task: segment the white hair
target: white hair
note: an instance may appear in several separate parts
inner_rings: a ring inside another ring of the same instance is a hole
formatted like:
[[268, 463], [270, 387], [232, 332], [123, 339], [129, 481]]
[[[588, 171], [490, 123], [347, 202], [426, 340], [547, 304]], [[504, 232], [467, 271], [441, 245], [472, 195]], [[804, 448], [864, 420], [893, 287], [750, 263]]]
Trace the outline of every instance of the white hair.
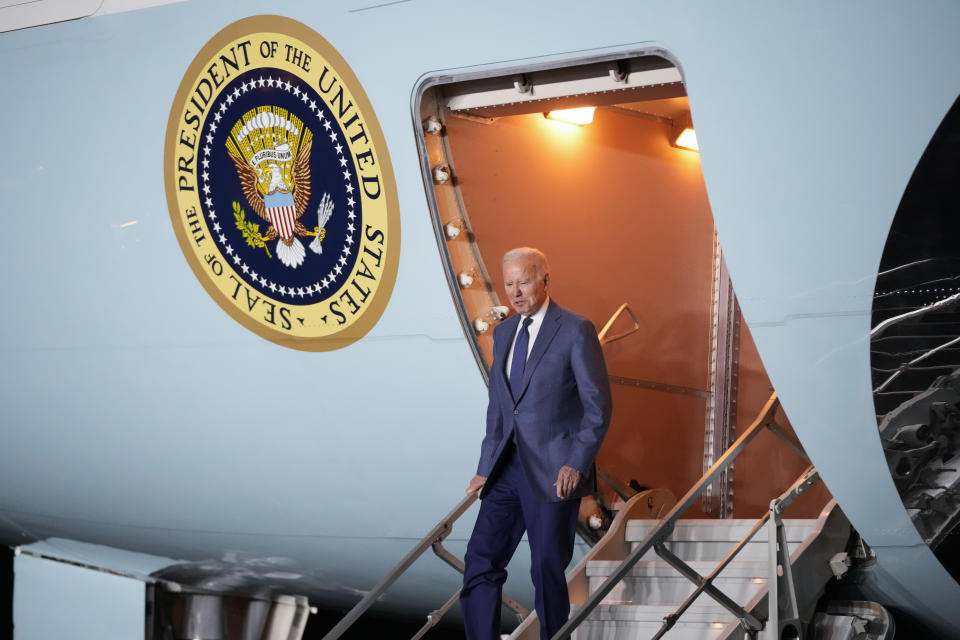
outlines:
[[538, 277], [543, 277], [549, 274], [549, 265], [546, 255], [538, 249], [529, 247], [519, 247], [506, 252], [502, 259], [502, 265], [513, 262], [529, 259], [533, 262], [536, 273]]

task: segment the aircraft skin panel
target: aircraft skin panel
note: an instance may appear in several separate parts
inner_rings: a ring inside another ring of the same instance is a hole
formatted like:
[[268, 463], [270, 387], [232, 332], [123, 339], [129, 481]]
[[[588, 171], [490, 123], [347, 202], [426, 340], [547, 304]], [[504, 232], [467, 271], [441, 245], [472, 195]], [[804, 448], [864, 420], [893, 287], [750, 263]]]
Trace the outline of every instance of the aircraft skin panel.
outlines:
[[15, 568], [17, 584], [13, 610], [16, 639], [61, 638], [125, 638], [131, 640], [142, 640], [145, 636], [143, 614], [146, 588], [142, 582], [103, 572], [95, 572], [62, 563], [22, 555], [15, 558]]
[[2, 431], [0, 438], [0, 536], [10, 544], [55, 536], [197, 562], [230, 548], [290, 548], [303, 573], [319, 574], [334, 552], [314, 542], [293, 548], [290, 536], [355, 536], [404, 539], [375, 552], [329, 580], [362, 586], [378, 576], [456, 501], [475, 467], [486, 395], [443, 276], [420, 174], [410, 102], [420, 77], [439, 70], [497, 70], [525, 61], [554, 62], [596, 53], [662, 46], [683, 70], [699, 140], [705, 183], [732, 279], [755, 342], [797, 434], [849, 519], [877, 551], [887, 593], [914, 592], [904, 605], [940, 625], [960, 625], [960, 610], [937, 604], [960, 602], [960, 589], [924, 545], [902, 507], [879, 446], [870, 386], [868, 336], [875, 275], [891, 221], [912, 170], [941, 119], [957, 96], [960, 8], [944, 1], [917, 8], [896, 3], [801, 6], [699, 4], [686, 13], [663, 3], [613, 2], [586, 14], [578, 3], [489, 3], [482, 10], [423, 0], [374, 8], [359, 2], [334, 7], [305, 2], [274, 2], [269, 10], [302, 21], [334, 45], [360, 79], [385, 134], [395, 174], [403, 225], [397, 282], [382, 318], [364, 339], [340, 351], [303, 354], [265, 341], [233, 321], [207, 296], [185, 261], [171, 229], [164, 191], [162, 158], [165, 129], [176, 88], [194, 55], [216, 32], [236, 19], [265, 12], [260, 3], [186, 2], [0, 35], [3, 141], [0, 179], [5, 196], [5, 242], [0, 261], [7, 312], [0, 323]]
[[[930, 554], [905, 511], [892, 481], [878, 440], [869, 377], [869, 329], [875, 276], [892, 218], [914, 167], [947, 110], [957, 97], [958, 72], [944, 34], [934, 35], [928, 45], [903, 48], [889, 43], [901, 41], [895, 10], [870, 15], [845, 6], [868, 23], [859, 27], [869, 34], [857, 51], [848, 51], [826, 33], [812, 47], [804, 35], [814, 32], [809, 17], [791, 16], [796, 30], [776, 34], [781, 47], [798, 51], [798, 59], [774, 58], [777, 67], [743, 72], [765, 76], [769, 92], [760, 100], [737, 105], [737, 113], [724, 113], [732, 104], [715, 104], [701, 117], [695, 74], [685, 65], [708, 191], [738, 297], [769, 374], [808, 454], [855, 527], [868, 539], [889, 575], [910, 586], [913, 602], [938, 597], [944, 588], [955, 594], [956, 583]], [[816, 70], [840, 67], [844, 73], [825, 79], [815, 78]], [[749, 190], [730, 174], [732, 168], [751, 179]], [[746, 152], [735, 159], [725, 152], [738, 146]], [[943, 628], [957, 628], [941, 609]], [[958, 24], [956, 14], [940, 16], [947, 23]], [[839, 25], [854, 16], [836, 16]], [[721, 73], [719, 65], [703, 72]]]
[[[437, 487], [437, 496], [431, 496], [431, 476], [472, 462], [472, 452], [464, 452], [460, 442], [477, 428], [477, 420], [452, 420], [458, 409], [484, 411], [482, 399], [466, 400], [450, 373], [476, 375], [473, 363], [462, 354], [462, 345], [452, 344], [445, 349], [432, 348], [428, 361], [439, 373], [415, 378], [384, 370], [367, 373], [362, 380], [372, 389], [389, 387], [401, 398], [374, 410], [349, 403], [324, 402], [324, 375], [289, 385], [285, 392], [304, 401], [275, 403], [253, 391], [238, 394], [229, 381], [211, 385], [204, 372], [174, 372], [153, 363], [137, 368], [135, 353], [46, 375], [62, 363], [53, 358], [38, 357], [34, 366], [21, 366], [22, 379], [73, 389], [55, 404], [24, 395], [24, 402], [37, 402], [30, 411], [8, 411], [8, 424], [30, 426], [5, 448], [3, 478], [24, 491], [5, 495], [6, 506], [32, 512], [89, 518], [95, 514], [108, 522], [158, 522], [206, 530], [234, 529], [223, 518], [247, 524], [253, 515], [270, 516], [260, 525], [284, 531], [314, 508], [315, 491], [345, 492], [347, 499], [334, 507], [337, 513], [360, 525], [382, 526], [379, 519], [393, 514], [406, 517], [385, 521], [401, 530], [388, 533], [409, 535], [421, 528], [406, 522], [416, 504], [372, 504], [370, 498], [392, 486], [383, 466], [410, 481], [424, 481], [424, 499], [448, 497], [450, 488]], [[421, 384], [430, 384], [437, 396], [431, 404], [449, 418], [440, 421], [447, 437], [436, 437], [433, 425], [421, 427], [425, 441], [415, 441], [401, 428], [412, 414], [423, 399], [417, 392]], [[85, 407], [102, 383], [121, 388], [120, 397], [110, 404], [111, 419], [72, 413], [72, 407]], [[410, 339], [405, 349], [392, 349], [411, 361], [419, 360], [426, 340]], [[124, 378], [146, 375], [156, 378], [154, 387], [127, 391]], [[219, 394], [234, 400], [201, 423], [197, 417], [209, 413], [210, 398]], [[183, 350], [187, 358], [223, 357], [228, 350]], [[237, 370], [249, 366], [250, 351], [223, 359]], [[230, 506], [222, 498], [244, 497], [236, 518], [220, 511]], [[374, 361], [380, 354], [373, 341], [355, 353]], [[388, 460], [371, 451], [371, 444], [386, 447], [400, 459]], [[46, 485], [52, 492], [38, 506], [31, 493]], [[210, 392], [191, 396], [181, 385], [205, 386]], [[153, 503], [169, 490], [177, 495], [168, 505]], [[123, 503], [122, 519], [111, 518], [118, 506], [115, 501]], [[436, 507], [423, 506], [422, 516], [430, 519]], [[103, 503], [90, 505], [84, 499], [99, 495]], [[114, 474], [136, 480], [117, 484]], [[289, 523], [277, 523], [280, 515], [295, 519]], [[361, 409], [366, 414], [362, 423], [356, 419]], [[188, 362], [174, 360], [172, 364], [187, 367]], [[293, 499], [297, 504], [284, 504], [282, 497]], [[317, 522], [304, 530], [318, 532]]]

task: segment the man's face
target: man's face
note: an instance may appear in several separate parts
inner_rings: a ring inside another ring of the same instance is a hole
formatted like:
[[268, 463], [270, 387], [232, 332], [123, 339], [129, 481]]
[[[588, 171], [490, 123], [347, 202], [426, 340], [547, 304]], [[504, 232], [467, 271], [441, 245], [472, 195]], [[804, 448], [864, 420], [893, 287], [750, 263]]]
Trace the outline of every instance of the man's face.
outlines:
[[544, 302], [547, 296], [546, 288], [547, 284], [547, 277], [538, 277], [534, 260], [529, 258], [524, 258], [508, 262], [503, 264], [503, 274], [506, 293], [511, 305], [516, 312], [525, 315], [530, 315], [536, 312]]

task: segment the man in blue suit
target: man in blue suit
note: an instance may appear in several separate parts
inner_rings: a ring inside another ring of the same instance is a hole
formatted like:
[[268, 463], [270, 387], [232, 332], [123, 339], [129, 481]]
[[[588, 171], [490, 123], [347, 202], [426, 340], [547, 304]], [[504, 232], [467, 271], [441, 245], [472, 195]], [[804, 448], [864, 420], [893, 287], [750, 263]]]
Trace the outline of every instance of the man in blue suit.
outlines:
[[609, 424], [611, 409], [610, 387], [601, 349], [594, 326], [586, 319], [558, 306], [548, 297], [549, 269], [545, 255], [536, 249], [520, 248], [505, 253], [502, 264], [506, 295], [516, 313], [494, 330], [494, 355], [489, 377], [489, 404], [477, 475], [472, 479], [466, 492], [480, 491], [481, 507], [466, 553], [461, 606], [468, 640], [497, 640], [500, 636], [500, 600], [508, 563], [526, 530], [531, 550], [531, 571], [542, 640], [550, 638], [568, 618], [570, 606], [564, 571], [571, 560], [580, 499], [595, 488], [594, 461]]

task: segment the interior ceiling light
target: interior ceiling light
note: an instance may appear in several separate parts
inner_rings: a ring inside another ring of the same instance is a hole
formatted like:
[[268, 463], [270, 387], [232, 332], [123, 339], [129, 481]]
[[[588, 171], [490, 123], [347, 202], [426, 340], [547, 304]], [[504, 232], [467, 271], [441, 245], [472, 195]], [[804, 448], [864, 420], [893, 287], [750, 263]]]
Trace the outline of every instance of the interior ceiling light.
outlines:
[[593, 119], [596, 107], [586, 107], [566, 109], [554, 110], [544, 114], [546, 118], [577, 125], [585, 125], [591, 123]]
[[671, 146], [695, 151], [699, 151], [697, 139], [690, 114], [686, 113], [674, 121], [674, 125], [671, 136]]
[[697, 151], [699, 150], [696, 134], [693, 128], [686, 126], [676, 138], [674, 144], [677, 147]]

